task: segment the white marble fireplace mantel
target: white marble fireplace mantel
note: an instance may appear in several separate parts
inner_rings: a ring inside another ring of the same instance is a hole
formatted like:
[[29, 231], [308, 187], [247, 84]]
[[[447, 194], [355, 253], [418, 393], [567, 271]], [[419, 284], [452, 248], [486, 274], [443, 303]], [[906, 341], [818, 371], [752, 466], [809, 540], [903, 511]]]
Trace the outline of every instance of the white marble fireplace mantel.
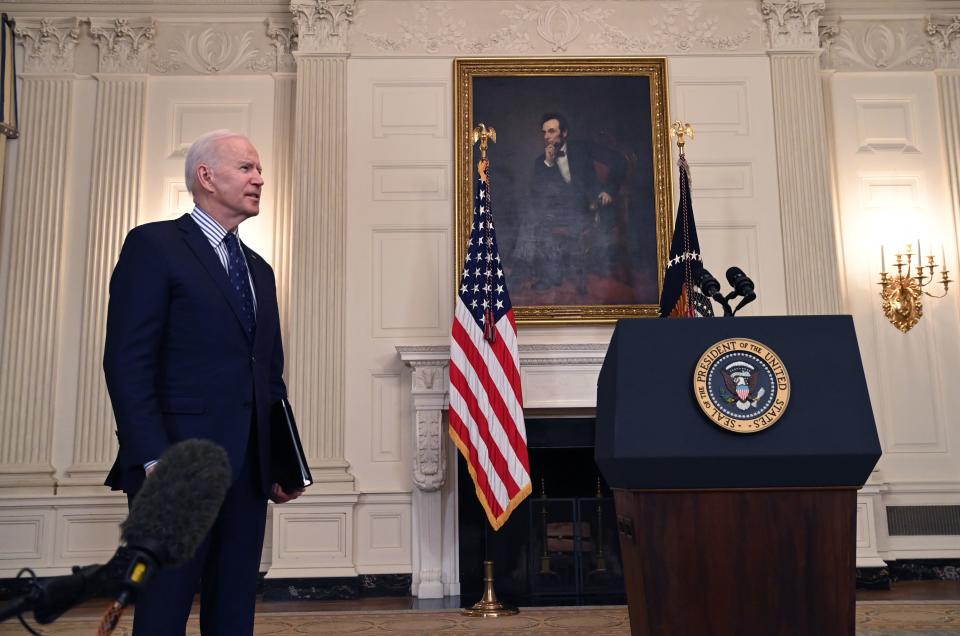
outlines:
[[[412, 593], [421, 598], [435, 598], [460, 594], [457, 526], [455, 448], [446, 433], [442, 411], [448, 407], [448, 381], [449, 345], [435, 346], [396, 346], [400, 359], [412, 369], [411, 389], [416, 450], [414, 457], [413, 480], [416, 487], [413, 498], [413, 570]], [[575, 413], [595, 410], [597, 378], [607, 349], [607, 343], [597, 344], [549, 344], [519, 345], [525, 413], [538, 409]]]

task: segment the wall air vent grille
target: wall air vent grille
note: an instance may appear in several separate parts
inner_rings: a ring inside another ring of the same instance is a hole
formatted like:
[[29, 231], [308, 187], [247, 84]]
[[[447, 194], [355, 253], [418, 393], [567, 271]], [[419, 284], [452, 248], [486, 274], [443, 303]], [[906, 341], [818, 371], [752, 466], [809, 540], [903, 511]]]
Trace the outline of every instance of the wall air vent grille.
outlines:
[[926, 506], [887, 506], [886, 511], [888, 523], [889, 535], [894, 536], [943, 535], [960, 535], [960, 505], [928, 505]]

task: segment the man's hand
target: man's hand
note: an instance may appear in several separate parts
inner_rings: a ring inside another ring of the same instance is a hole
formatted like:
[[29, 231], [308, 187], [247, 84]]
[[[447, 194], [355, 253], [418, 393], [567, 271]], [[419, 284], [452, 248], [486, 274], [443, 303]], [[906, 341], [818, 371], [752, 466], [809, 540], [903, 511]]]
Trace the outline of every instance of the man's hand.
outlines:
[[294, 500], [305, 492], [301, 489], [288, 494], [283, 490], [279, 484], [274, 483], [272, 487], [270, 499], [277, 504], [282, 504]]
[[599, 192], [598, 199], [601, 205], [604, 206], [610, 205], [613, 201], [613, 197], [606, 192]]
[[551, 143], [546, 146], [544, 151], [545, 155], [545, 162], [550, 168], [554, 165], [557, 154], [557, 149], [555, 145]]

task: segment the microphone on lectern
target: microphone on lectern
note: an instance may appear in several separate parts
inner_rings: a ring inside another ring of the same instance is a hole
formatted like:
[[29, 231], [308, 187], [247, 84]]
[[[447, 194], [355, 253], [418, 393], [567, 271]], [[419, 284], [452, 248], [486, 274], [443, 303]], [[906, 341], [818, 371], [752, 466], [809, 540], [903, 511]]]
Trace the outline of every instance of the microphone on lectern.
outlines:
[[707, 270], [702, 267], [696, 283], [703, 294], [711, 298], [722, 306], [724, 311], [724, 316], [731, 316], [733, 315], [727, 300], [720, 292], [720, 282]]
[[739, 267], [733, 266], [726, 271], [726, 279], [733, 289], [726, 297], [727, 302], [737, 296], [742, 296], [743, 298], [732, 312], [734, 314], [747, 304], [756, 299], [755, 287], [753, 281]]

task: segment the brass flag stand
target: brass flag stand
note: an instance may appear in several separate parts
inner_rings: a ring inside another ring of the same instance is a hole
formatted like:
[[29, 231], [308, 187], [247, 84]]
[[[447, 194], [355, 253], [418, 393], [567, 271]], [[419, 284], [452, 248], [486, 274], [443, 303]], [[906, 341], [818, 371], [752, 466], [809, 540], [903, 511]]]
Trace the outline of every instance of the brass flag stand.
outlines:
[[494, 570], [492, 561], [486, 560], [484, 563], [484, 591], [480, 601], [476, 602], [472, 607], [462, 609], [461, 613], [466, 616], [476, 617], [491, 618], [503, 616], [515, 615], [519, 613], [519, 609], [515, 607], [506, 605], [500, 602], [497, 598], [494, 589]]
[[[518, 608], [501, 603], [497, 598], [494, 588], [494, 562], [486, 559], [483, 563], [484, 581], [484, 589], [481, 599], [471, 607], [462, 609], [461, 614], [465, 616], [488, 618], [493, 618], [518, 614]], [[473, 129], [473, 144], [480, 143], [481, 159], [477, 167], [480, 177], [489, 185], [488, 163], [487, 155], [488, 141], [496, 142], [496, 130], [492, 127], [488, 127], [482, 123]], [[484, 532], [490, 531], [485, 527]]]

